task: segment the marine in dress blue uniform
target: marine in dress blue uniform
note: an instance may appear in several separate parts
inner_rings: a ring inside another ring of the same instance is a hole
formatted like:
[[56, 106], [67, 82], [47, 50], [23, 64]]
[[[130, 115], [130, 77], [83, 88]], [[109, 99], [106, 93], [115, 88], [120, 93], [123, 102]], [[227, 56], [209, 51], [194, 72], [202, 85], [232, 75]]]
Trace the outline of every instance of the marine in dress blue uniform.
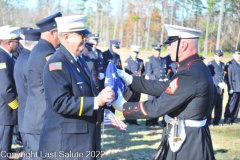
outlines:
[[[43, 81], [47, 107], [40, 139], [39, 150], [39, 154], [45, 159], [80, 160], [78, 159], [89, 160], [100, 158], [102, 154], [100, 146], [101, 138], [101, 109], [97, 105], [104, 105], [105, 102], [112, 102], [114, 93], [110, 88], [112, 98], [106, 101], [101, 99], [106, 95], [106, 89], [104, 89], [100, 92], [98, 98], [96, 88], [87, 65], [81, 57], [81, 53], [84, 48], [84, 45], [87, 40], [87, 34], [91, 33], [86, 27], [86, 16], [82, 15], [77, 15], [73, 16], [69, 16], [57, 18], [55, 19], [58, 25], [58, 29], [61, 45], [47, 63], [43, 75]], [[47, 153], [57, 153], [52, 157], [48, 157]], [[70, 155], [68, 158], [66, 154]], [[101, 104], [98, 103], [102, 101]]]
[[[131, 56], [125, 60], [124, 66], [125, 72], [131, 75], [135, 76], [139, 76], [144, 77], [145, 75], [145, 70], [144, 63], [142, 59], [138, 58], [138, 56], [140, 52], [140, 47], [138, 46], [131, 46]], [[132, 95], [128, 101], [129, 102], [139, 102], [141, 97], [141, 93], [133, 91], [130, 87], [130, 89], [132, 93]], [[127, 119], [125, 120], [128, 124], [141, 125], [136, 120]]]
[[106, 72], [107, 64], [105, 64], [105, 62], [103, 58], [102, 52], [101, 50], [97, 48], [98, 44], [99, 35], [97, 34], [89, 34], [88, 37], [90, 42], [94, 43], [93, 48], [92, 46], [92, 50], [89, 54], [90, 59], [94, 62], [95, 67], [97, 71], [98, 78], [99, 84], [99, 91], [100, 91], [104, 88], [104, 84], [105, 76]]
[[12, 53], [15, 52], [18, 46], [19, 41], [20, 37], [20, 28], [18, 27], [4, 26], [0, 28], [0, 75], [1, 79], [0, 92], [0, 135], [0, 142], [1, 160], [6, 160], [9, 158], [5, 155], [10, 152], [12, 142], [13, 130], [14, 125], [17, 125], [17, 111], [18, 105], [17, 94], [14, 77], [13, 76], [14, 65], [15, 61], [13, 60]]
[[224, 71], [225, 66], [223, 62], [221, 62], [223, 54], [223, 51], [221, 50], [214, 50], [215, 58], [211, 61], [207, 65], [211, 72], [214, 84], [214, 99], [212, 107], [212, 110], [214, 110], [214, 116], [213, 121], [211, 117], [212, 111], [211, 113], [208, 117], [207, 123], [209, 124], [207, 125], [211, 125], [211, 119], [212, 121], [212, 125], [219, 125], [220, 119], [221, 121], [222, 111], [223, 96], [225, 84], [226, 79]]
[[[111, 61], [112, 61], [116, 67], [117, 69], [121, 69], [122, 71], [122, 63], [120, 57], [120, 56], [121, 55], [117, 54], [117, 52], [120, 48], [120, 41], [116, 40], [110, 40], [110, 45], [109, 49], [105, 51], [102, 53], [104, 62], [106, 65], [107, 67], [110, 60]], [[105, 106], [105, 108], [110, 110], [111, 112], [115, 113], [115, 109], [112, 106], [110, 107]]]
[[19, 131], [21, 134], [24, 150], [26, 150], [26, 141], [24, 133], [22, 131], [22, 123], [24, 115], [25, 105], [26, 107], [27, 95], [27, 62], [31, 51], [40, 38], [41, 33], [39, 29], [31, 29], [33, 30], [28, 30], [24, 31], [25, 41], [25, 47], [19, 55], [14, 66], [14, 75], [16, 87], [18, 95], [18, 100], [19, 104], [18, 111], [18, 125]]
[[164, 159], [168, 160], [189, 159], [200, 160], [204, 159], [213, 160], [215, 159], [213, 149], [209, 128], [206, 124], [207, 115], [212, 111], [210, 109], [213, 102], [214, 94], [214, 89], [212, 77], [210, 71], [197, 54], [198, 48], [197, 42], [201, 31], [189, 28], [178, 26], [165, 24], [168, 34], [168, 39], [163, 42], [169, 44], [168, 49], [171, 54], [173, 61], [176, 61], [179, 65], [177, 73], [173, 75], [172, 80], [165, 82], [154, 80], [147, 80], [140, 77], [130, 76], [122, 71], [118, 71], [120, 77], [136, 91], [157, 96], [161, 96], [158, 99], [145, 101], [145, 102], [126, 102], [123, 97], [119, 96], [117, 100], [111, 104], [118, 110], [122, 111], [125, 118], [142, 118], [157, 117], [166, 114], [165, 119], [169, 126], [164, 129], [162, 138], [162, 142], [153, 158], [155, 160]]
[[233, 59], [226, 64], [227, 73], [228, 77], [227, 75], [228, 90], [229, 96], [228, 102], [225, 109], [224, 117], [224, 123], [228, 124], [235, 123], [239, 123], [238, 119], [237, 119], [239, 111], [240, 105], [240, 64], [240, 51], [239, 49], [237, 50], [233, 50]]
[[[46, 63], [50, 57], [56, 50], [55, 48], [59, 47], [59, 42], [57, 32], [57, 25], [55, 21], [55, 17], [60, 17], [63, 15], [59, 12], [42, 19], [35, 24], [40, 28], [41, 34], [41, 38], [32, 50], [28, 60], [27, 67], [27, 82], [28, 90], [27, 95], [28, 95], [24, 113], [23, 123], [22, 124], [22, 132], [24, 132], [27, 140], [27, 148], [26, 153], [31, 152], [36, 152], [38, 151], [40, 135], [42, 128], [43, 121], [45, 114], [46, 107], [46, 103], [44, 94], [43, 79], [42, 81], [43, 71]], [[34, 157], [34, 159], [42, 159], [39, 157]]]

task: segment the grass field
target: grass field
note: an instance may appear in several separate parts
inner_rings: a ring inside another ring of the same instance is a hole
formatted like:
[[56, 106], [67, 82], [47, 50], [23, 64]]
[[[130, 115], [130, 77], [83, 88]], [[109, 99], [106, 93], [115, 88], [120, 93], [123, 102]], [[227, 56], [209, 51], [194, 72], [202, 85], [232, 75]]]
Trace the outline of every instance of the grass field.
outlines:
[[[152, 156], [155, 152], [157, 148], [160, 143], [161, 139], [162, 128], [158, 127], [145, 127], [145, 120], [142, 119], [137, 121], [141, 122], [141, 126], [129, 125], [126, 132], [122, 132], [117, 129], [113, 127], [105, 126], [104, 130], [103, 139], [103, 149], [105, 152], [105, 156], [101, 159], [108, 160], [150, 160]], [[240, 160], [240, 124], [234, 124], [232, 125], [226, 125], [214, 127], [210, 127], [211, 134], [216, 160]], [[130, 49], [122, 49], [118, 51], [123, 63], [130, 55]], [[146, 60], [147, 57], [151, 56], [151, 53], [148, 51], [144, 51], [139, 54], [139, 58]], [[223, 113], [229, 96], [226, 94], [227, 88], [225, 88], [225, 92], [223, 102]], [[232, 59], [231, 55], [223, 58], [223, 62], [225, 63]], [[213, 59], [213, 57], [205, 57], [204, 63], [207, 63]], [[120, 112], [116, 112], [116, 114], [120, 119], [125, 120]], [[147, 99], [146, 95], [142, 94], [141, 101], [143, 101]], [[162, 53], [162, 56], [166, 56], [166, 53]], [[106, 48], [101, 48], [103, 52]]]

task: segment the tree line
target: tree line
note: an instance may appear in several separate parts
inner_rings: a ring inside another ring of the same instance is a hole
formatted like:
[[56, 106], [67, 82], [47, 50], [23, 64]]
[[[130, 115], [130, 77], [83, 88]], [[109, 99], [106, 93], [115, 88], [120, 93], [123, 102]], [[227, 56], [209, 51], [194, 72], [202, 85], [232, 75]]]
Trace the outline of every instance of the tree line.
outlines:
[[202, 0], [119, 0], [67, 0], [63, 5], [61, 0], [36, 0], [37, 7], [28, 6], [29, 1], [25, 0], [0, 0], [0, 25], [10, 25], [24, 27], [31, 27], [36, 28], [35, 22], [58, 11], [62, 12], [64, 16], [78, 14], [84, 14], [88, 15], [87, 23], [90, 30], [94, 33], [99, 33], [100, 39], [99, 41], [101, 45], [109, 45], [109, 39], [117, 39], [121, 41], [122, 47], [128, 47], [132, 45], [138, 45], [145, 49], [150, 48], [152, 43], [162, 44], [167, 35], [167, 34], [162, 24], [170, 24], [183, 26], [198, 29], [203, 31], [200, 41], [199, 50], [204, 53], [205, 56], [216, 49], [221, 49], [227, 52], [231, 52], [231, 50], [240, 48], [239, 40], [240, 38], [240, 0], [206, 0], [205, 5]]

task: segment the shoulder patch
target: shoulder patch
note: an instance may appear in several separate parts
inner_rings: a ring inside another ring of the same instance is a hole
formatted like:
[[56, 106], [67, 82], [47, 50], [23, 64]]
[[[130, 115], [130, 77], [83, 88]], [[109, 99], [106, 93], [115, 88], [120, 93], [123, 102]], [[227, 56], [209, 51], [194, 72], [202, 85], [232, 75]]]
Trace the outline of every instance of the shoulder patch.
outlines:
[[174, 94], [178, 87], [178, 77], [176, 78], [172, 81], [171, 81], [169, 85], [165, 91], [166, 93], [170, 94]]
[[52, 55], [53, 54], [51, 54], [49, 55], [48, 55], [45, 57], [47, 62], [49, 59]]
[[0, 69], [6, 69], [6, 63], [0, 63]]
[[49, 71], [58, 70], [62, 70], [62, 62], [52, 62], [54, 63], [50, 63], [49, 66]]

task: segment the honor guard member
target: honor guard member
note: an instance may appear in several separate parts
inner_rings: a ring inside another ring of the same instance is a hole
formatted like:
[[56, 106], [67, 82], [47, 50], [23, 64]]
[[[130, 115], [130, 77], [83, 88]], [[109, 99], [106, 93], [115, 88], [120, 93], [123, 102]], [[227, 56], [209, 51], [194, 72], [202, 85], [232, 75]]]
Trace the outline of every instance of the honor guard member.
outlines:
[[15, 61], [16, 61], [16, 60], [20, 54], [21, 52], [24, 48], [25, 42], [24, 43], [25, 39], [24, 32], [25, 30], [29, 30], [33, 28], [30, 27], [21, 27], [20, 30], [20, 36], [22, 39], [18, 41], [20, 42], [17, 49], [13, 54], [13, 57]]
[[89, 54], [90, 59], [94, 62], [96, 70], [97, 70], [98, 79], [99, 83], [99, 91], [101, 91], [104, 87], [104, 82], [105, 74], [107, 66], [105, 63], [101, 50], [97, 49], [99, 36], [98, 34], [89, 34], [88, 37], [89, 42], [93, 43], [94, 44], [92, 48], [92, 50]]
[[110, 46], [108, 50], [103, 52], [103, 58], [106, 65], [107, 66], [110, 60], [111, 61], [115, 64], [115, 66], [118, 68], [116, 69], [121, 69], [122, 71], [122, 65], [120, 57], [119, 53], [118, 55], [117, 52], [120, 48], [120, 41], [116, 40], [110, 40]]
[[[121, 69], [122, 71], [122, 65], [121, 61], [120, 56], [117, 52], [120, 48], [120, 41], [116, 40], [110, 40], [110, 45], [109, 49], [105, 51], [102, 53], [104, 62], [106, 65], [107, 67], [110, 60], [111, 61], [115, 64], [115, 65], [117, 69]], [[105, 106], [104, 108], [108, 109], [112, 112], [115, 113], [115, 109], [111, 106], [109, 107]]]
[[[39, 152], [43, 159], [53, 159], [57, 160], [61, 159], [68, 160], [91, 160], [103, 157], [100, 146], [101, 138], [101, 110], [98, 106], [102, 106], [107, 102], [111, 102], [114, 97], [114, 91], [109, 87], [105, 88], [98, 94], [91, 75], [86, 63], [81, 57], [81, 55], [87, 40], [87, 34], [91, 33], [86, 27], [86, 16], [82, 15], [75, 15], [73, 16], [69, 16], [57, 18], [55, 19], [58, 27], [58, 33], [61, 44], [59, 48], [48, 61], [44, 70], [43, 79], [44, 89], [47, 107], [40, 139]], [[67, 157], [66, 154], [71, 154], [72, 153], [79, 153], [78, 156], [71, 156]], [[55, 156], [49, 157], [49, 153], [55, 153]]]
[[[14, 65], [15, 61], [14, 62], [12, 53], [15, 52], [18, 46], [19, 41], [20, 37], [20, 28], [18, 27], [4, 26], [0, 28], [0, 75], [1, 79], [0, 92], [0, 135], [0, 149], [1, 153], [9, 153], [11, 148], [13, 132], [14, 125], [17, 125], [17, 111], [18, 105], [17, 94], [14, 77], [13, 76]], [[0, 159], [3, 160], [7, 160], [8, 158], [7, 156], [5, 157], [2, 156]]]
[[224, 123], [228, 124], [235, 123], [240, 123], [237, 118], [238, 116], [240, 104], [240, 49], [236, 50], [234, 50], [232, 51], [233, 55], [233, 59], [226, 64], [228, 80], [227, 82], [228, 84], [228, 89], [229, 97], [228, 102], [225, 109], [224, 117]]
[[[145, 75], [145, 71], [144, 64], [143, 60], [138, 58], [138, 56], [140, 52], [140, 47], [138, 46], [133, 46], [132, 44], [131, 49], [131, 56], [127, 59], [125, 61], [124, 66], [125, 72], [131, 75], [135, 76], [139, 76], [144, 77]], [[132, 93], [132, 95], [128, 102], [139, 102], [141, 97], [141, 93], [137, 92], [135, 92], [130, 89]], [[132, 119], [128, 119], [124, 120], [129, 124], [140, 125], [140, 123], [138, 123], [136, 119], [130, 120]]]
[[[166, 59], [162, 57], [160, 57], [161, 53], [161, 45], [154, 44], [153, 46], [152, 44], [152, 51], [153, 55], [150, 57], [148, 59], [146, 63], [146, 76], [151, 80], [168, 81], [170, 77], [169, 73], [167, 72], [171, 70], [168, 63]], [[158, 117], [150, 119], [148, 119], [146, 121], [146, 126], [159, 126], [159, 124], [162, 128], [165, 124], [165, 123], [163, 120], [162, 123], [158, 123]], [[148, 95], [148, 98], [149, 100], [159, 98], [152, 95]]]
[[94, 62], [89, 56], [89, 55], [92, 50], [92, 48], [93, 46], [95, 44], [89, 41], [85, 43], [85, 47], [82, 53], [82, 57], [86, 62], [92, 76], [93, 80], [95, 83], [95, 85], [98, 92], [99, 90], [99, 81], [97, 72]]
[[[21, 134], [24, 150], [26, 150], [26, 141], [24, 133], [22, 131], [22, 123], [24, 115], [25, 105], [26, 107], [27, 95], [27, 63], [30, 53], [33, 48], [37, 43], [40, 38], [41, 34], [40, 30], [38, 29], [33, 29], [31, 30], [25, 30], [24, 33], [25, 40], [23, 41], [25, 42], [24, 47], [15, 63], [14, 68], [14, 75], [16, 87], [18, 95], [19, 106], [18, 109], [18, 127], [19, 131]], [[25, 115], [28, 116], [30, 115]]]
[[[28, 90], [27, 95], [28, 95], [24, 113], [25, 117], [24, 115], [22, 126], [22, 130], [25, 134], [25, 138], [27, 139], [27, 148], [26, 153], [33, 152], [37, 152], [39, 146], [40, 134], [42, 127], [44, 116], [45, 116], [46, 104], [44, 93], [43, 82], [43, 70], [47, 61], [50, 57], [56, 50], [60, 43], [58, 37], [57, 25], [55, 21], [55, 17], [60, 17], [63, 15], [59, 12], [42, 19], [35, 24], [40, 28], [41, 34], [41, 38], [32, 50], [29, 57], [27, 64], [27, 82]], [[35, 157], [35, 159], [42, 159], [39, 157]]]
[[177, 73], [173, 75], [170, 81], [147, 80], [138, 76], [132, 76], [118, 69], [119, 76], [125, 81], [126, 85], [130, 85], [134, 91], [161, 97], [143, 102], [126, 102], [123, 98], [120, 92], [117, 100], [112, 103], [114, 108], [122, 112], [125, 117], [129, 119], [156, 117], [166, 114], [165, 119], [169, 126], [164, 128], [162, 138], [162, 142], [153, 158], [155, 160], [163, 159], [170, 160], [184, 160], [188, 159], [201, 160], [206, 159], [211, 160], [215, 160], [213, 149], [212, 142], [208, 125], [206, 125], [207, 117], [211, 111], [214, 95], [214, 86], [211, 74], [208, 68], [198, 56], [198, 42], [199, 36], [202, 32], [199, 30], [173, 25], [164, 25], [168, 34], [168, 39], [163, 43], [168, 44], [168, 50], [171, 55], [171, 59], [179, 64]]
[[[210, 125], [219, 125], [219, 123], [221, 119], [222, 114], [222, 110], [223, 96], [226, 79], [225, 75], [224, 70], [225, 67], [223, 61], [222, 63], [223, 51], [221, 50], [215, 50], [214, 53], [214, 59], [207, 64], [209, 65], [207, 65], [210, 70], [214, 84], [214, 99], [212, 107], [212, 111], [213, 111], [214, 108], [214, 116], [213, 120], [212, 120], [211, 116], [212, 112], [211, 112], [209, 116], [208, 115], [207, 124]], [[211, 119], [212, 121], [212, 123], [211, 124]]]
[[172, 77], [175, 72], [176, 74], [177, 68], [177, 64], [171, 60], [171, 56], [169, 53], [168, 55], [164, 57], [166, 59], [168, 68], [171, 68], [172, 71], [169, 73], [169, 79], [171, 79], [171, 77]]

